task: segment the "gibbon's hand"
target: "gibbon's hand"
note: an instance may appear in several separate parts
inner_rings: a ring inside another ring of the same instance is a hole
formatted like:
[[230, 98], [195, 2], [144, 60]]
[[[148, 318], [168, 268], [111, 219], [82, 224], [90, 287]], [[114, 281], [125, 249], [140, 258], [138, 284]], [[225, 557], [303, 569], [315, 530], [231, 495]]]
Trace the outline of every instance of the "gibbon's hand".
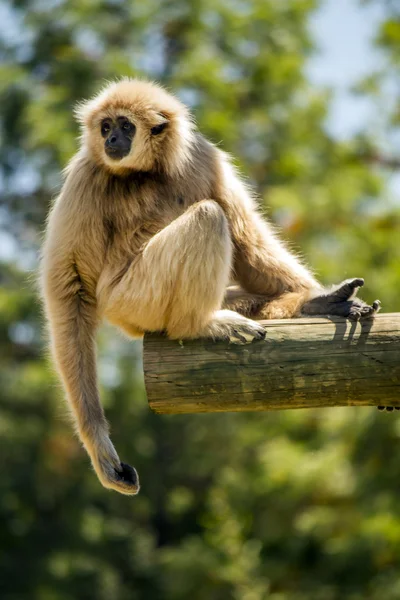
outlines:
[[108, 488], [127, 495], [136, 495], [140, 488], [138, 475], [135, 469], [129, 465], [120, 461], [118, 456], [110, 439], [107, 437], [99, 442], [89, 451], [94, 468], [100, 480], [104, 487]]
[[303, 315], [324, 315], [341, 316], [356, 321], [362, 319], [373, 318], [380, 308], [380, 300], [375, 300], [371, 306], [356, 297], [358, 291], [364, 284], [364, 279], [360, 278], [346, 279], [345, 281], [322, 294], [305, 303], [301, 311]]

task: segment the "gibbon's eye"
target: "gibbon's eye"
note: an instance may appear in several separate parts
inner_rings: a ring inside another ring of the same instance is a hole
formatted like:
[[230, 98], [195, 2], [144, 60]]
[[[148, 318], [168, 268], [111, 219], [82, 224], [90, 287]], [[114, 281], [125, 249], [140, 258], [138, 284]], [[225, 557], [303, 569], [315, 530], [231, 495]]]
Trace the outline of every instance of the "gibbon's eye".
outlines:
[[103, 137], [107, 135], [110, 132], [111, 128], [110, 124], [107, 122], [102, 122], [101, 127], [101, 134]]
[[165, 122], [151, 128], [151, 131], [152, 135], [157, 135], [163, 132], [167, 125], [167, 123]]
[[122, 130], [126, 132], [131, 132], [133, 128], [133, 126], [129, 121], [125, 121], [122, 125]]

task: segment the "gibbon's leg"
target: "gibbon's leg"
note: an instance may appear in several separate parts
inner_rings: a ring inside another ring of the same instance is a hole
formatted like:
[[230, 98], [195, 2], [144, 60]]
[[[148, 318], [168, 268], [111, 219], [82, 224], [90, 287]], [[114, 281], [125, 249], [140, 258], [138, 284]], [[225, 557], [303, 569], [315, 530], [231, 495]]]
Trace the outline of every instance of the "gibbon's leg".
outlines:
[[105, 314], [110, 321], [119, 324], [127, 333], [132, 326], [147, 331], [165, 330], [171, 339], [206, 337], [217, 339], [228, 339], [235, 343], [245, 343], [265, 337], [265, 330], [258, 324], [234, 312], [220, 309], [231, 271], [232, 245], [226, 217], [217, 203], [211, 200], [203, 200], [190, 207], [187, 211], [153, 237], [113, 291], [107, 303]]
[[228, 309], [237, 311], [238, 313], [250, 318], [259, 319], [282, 319], [296, 316], [304, 302], [304, 293], [290, 292], [272, 300], [265, 295], [249, 293], [238, 286], [230, 286], [226, 291], [223, 306]]
[[271, 300], [262, 295], [249, 293], [236, 286], [227, 288], [224, 300], [224, 307], [234, 310], [245, 316], [257, 319], [282, 319], [294, 317], [320, 315], [332, 315], [343, 316], [353, 320], [372, 318], [380, 310], [380, 303], [378, 299], [370, 306], [366, 304], [355, 296], [358, 290], [364, 283], [362, 279], [351, 279], [345, 281], [322, 294], [320, 292], [313, 298], [304, 303], [304, 293], [289, 292], [275, 299]]

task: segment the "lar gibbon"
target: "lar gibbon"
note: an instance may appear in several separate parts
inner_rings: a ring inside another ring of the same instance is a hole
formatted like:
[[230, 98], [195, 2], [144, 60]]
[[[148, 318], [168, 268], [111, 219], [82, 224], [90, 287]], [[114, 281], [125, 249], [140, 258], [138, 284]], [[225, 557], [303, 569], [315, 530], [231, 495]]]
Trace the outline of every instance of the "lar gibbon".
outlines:
[[[380, 309], [378, 300], [371, 307], [355, 297], [363, 279], [351, 279], [328, 291], [323, 289], [310, 272], [280, 241], [270, 225], [259, 215], [252, 195], [235, 170], [226, 154], [204, 138], [197, 130], [185, 106], [159, 85], [143, 81], [125, 79], [107, 86], [97, 97], [79, 105], [76, 114], [82, 128], [81, 148], [66, 168], [63, 187], [50, 212], [41, 260], [41, 285], [45, 311], [49, 324], [52, 354], [66, 391], [79, 434], [102, 485], [125, 494], [136, 494], [140, 488], [136, 470], [121, 461], [110, 439], [108, 426], [100, 401], [96, 373], [95, 332], [101, 320], [106, 319], [132, 337], [142, 336], [146, 331], [163, 330], [172, 339], [207, 337], [245, 343], [265, 338], [265, 329], [253, 319], [287, 318], [303, 315], [338, 315], [355, 319], [371, 317]], [[237, 286], [229, 287], [230, 279], [237, 281]]]

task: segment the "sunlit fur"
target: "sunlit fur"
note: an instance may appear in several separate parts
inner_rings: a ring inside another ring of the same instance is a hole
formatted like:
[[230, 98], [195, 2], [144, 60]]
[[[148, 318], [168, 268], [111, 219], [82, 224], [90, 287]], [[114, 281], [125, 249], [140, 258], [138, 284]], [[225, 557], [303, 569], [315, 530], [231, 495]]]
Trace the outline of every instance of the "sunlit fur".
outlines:
[[[264, 335], [263, 327], [246, 317], [286, 318], [298, 314], [304, 302], [320, 291], [320, 286], [299, 260], [284, 247], [267, 222], [260, 217], [250, 193], [233, 168], [228, 157], [198, 133], [186, 108], [162, 88], [152, 83], [127, 79], [108, 86], [95, 98], [79, 106], [77, 115], [82, 127], [81, 148], [66, 170], [64, 185], [50, 212], [41, 264], [42, 293], [51, 336], [51, 347], [55, 362], [64, 384], [79, 434], [90, 456], [97, 474], [103, 485], [126, 494], [136, 494], [140, 486], [135, 477], [123, 468], [109, 437], [108, 427], [100, 402], [96, 376], [95, 333], [103, 317], [131, 336], [141, 336], [145, 331], [164, 330], [174, 339], [203, 336], [249, 342]], [[114, 118], [124, 115], [137, 126], [130, 154], [118, 162], [106, 157], [99, 124], [104, 117]], [[168, 126], [159, 136], [152, 136], [150, 128], [166, 120]], [[241, 286], [226, 290], [232, 278]]]

